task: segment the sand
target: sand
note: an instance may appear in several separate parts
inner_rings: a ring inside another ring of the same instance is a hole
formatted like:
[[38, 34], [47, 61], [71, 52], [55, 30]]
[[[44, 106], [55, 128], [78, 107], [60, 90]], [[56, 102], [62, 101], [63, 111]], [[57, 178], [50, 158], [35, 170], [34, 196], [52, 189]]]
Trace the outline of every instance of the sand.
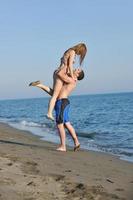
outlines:
[[66, 152], [60, 152], [56, 151], [57, 144], [41, 141], [39, 137], [35, 136], [28, 132], [15, 129], [5, 124], [0, 123], [0, 200], [72, 200], [114, 200], [118, 199], [125, 200], [133, 200], [133, 164], [126, 161], [122, 161], [117, 157], [103, 153], [81, 150], [74, 153], [72, 148], [68, 148]]

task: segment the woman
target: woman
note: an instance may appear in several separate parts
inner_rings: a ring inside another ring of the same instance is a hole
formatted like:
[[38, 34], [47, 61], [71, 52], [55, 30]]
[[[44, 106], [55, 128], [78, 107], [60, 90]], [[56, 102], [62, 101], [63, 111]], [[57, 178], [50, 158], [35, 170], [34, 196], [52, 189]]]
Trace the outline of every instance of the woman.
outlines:
[[[60, 70], [64, 70], [66, 74], [67, 74], [73, 78], [74, 80], [73, 71], [73, 65], [75, 61], [75, 57], [78, 56], [79, 56], [79, 61], [80, 67], [85, 57], [87, 50], [87, 48], [85, 44], [84, 43], [80, 43], [72, 47], [65, 51], [62, 58], [61, 57], [61, 62], [59, 67], [54, 71], [53, 78], [53, 91], [54, 91], [52, 96], [49, 102], [47, 117], [52, 120], [54, 120], [54, 118], [52, 114], [55, 104], [56, 101], [59, 94], [61, 90], [63, 85], [63, 81], [58, 77], [58, 74]], [[39, 81], [31, 83], [30, 82], [30, 86], [38, 86], [36, 85], [40, 83]]]

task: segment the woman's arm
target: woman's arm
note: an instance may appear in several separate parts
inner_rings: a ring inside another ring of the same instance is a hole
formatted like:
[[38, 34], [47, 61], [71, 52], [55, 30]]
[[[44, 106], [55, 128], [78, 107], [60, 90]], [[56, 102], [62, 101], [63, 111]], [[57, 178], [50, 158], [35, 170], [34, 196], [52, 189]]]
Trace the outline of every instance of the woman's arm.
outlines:
[[68, 83], [73, 83], [76, 81], [74, 79], [66, 74], [66, 70], [65, 69], [61, 69], [57, 74], [58, 76], [63, 82]]

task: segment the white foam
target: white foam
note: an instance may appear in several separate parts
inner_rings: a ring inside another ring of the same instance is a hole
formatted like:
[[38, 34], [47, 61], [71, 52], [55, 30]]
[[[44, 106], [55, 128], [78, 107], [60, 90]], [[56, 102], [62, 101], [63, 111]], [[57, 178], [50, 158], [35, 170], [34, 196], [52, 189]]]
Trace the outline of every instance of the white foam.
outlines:
[[35, 122], [23, 120], [19, 122], [20, 126], [31, 127], [42, 127], [40, 128], [44, 127], [43, 128], [47, 126], [44, 124], [40, 124]]

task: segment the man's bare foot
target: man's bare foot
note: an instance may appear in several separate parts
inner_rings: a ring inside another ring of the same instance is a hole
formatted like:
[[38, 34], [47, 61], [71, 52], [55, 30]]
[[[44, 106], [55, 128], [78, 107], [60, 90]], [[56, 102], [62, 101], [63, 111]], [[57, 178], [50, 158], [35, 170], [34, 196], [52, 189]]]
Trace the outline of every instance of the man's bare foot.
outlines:
[[42, 82], [38, 81], [35, 81], [33, 82], [32, 82], [28, 85], [31, 86], [36, 86]]
[[57, 151], [66, 152], [66, 148], [62, 147], [59, 147], [56, 149]]
[[74, 152], [75, 151], [79, 150], [80, 146], [80, 142], [79, 144], [76, 144], [74, 148]]
[[55, 120], [53, 116], [48, 114], [47, 113], [46, 117], [51, 120], [54, 121]]

